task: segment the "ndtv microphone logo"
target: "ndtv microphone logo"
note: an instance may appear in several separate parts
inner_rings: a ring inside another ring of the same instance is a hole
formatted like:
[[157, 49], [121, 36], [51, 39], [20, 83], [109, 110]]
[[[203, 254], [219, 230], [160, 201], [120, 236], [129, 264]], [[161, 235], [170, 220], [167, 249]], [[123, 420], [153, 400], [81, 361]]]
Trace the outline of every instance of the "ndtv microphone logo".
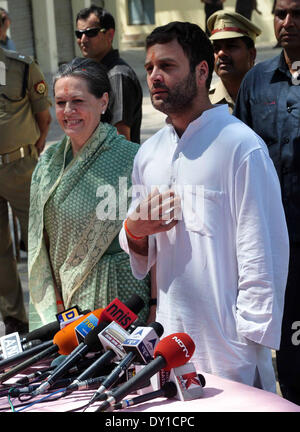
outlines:
[[173, 341], [174, 339], [181, 348], [182, 348], [184, 353], [185, 353], [185, 357], [188, 358], [190, 357], [187, 347], [185, 346], [181, 339], [180, 340], [177, 336], [173, 336], [172, 339]]

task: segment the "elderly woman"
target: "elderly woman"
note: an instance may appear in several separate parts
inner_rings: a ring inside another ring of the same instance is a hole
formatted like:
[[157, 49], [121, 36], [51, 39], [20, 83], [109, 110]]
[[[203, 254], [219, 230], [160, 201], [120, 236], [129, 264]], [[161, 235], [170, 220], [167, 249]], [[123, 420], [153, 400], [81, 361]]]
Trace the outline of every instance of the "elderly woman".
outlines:
[[128, 141], [122, 136], [117, 134], [117, 130], [107, 122], [107, 108], [109, 99], [110, 85], [106, 72], [100, 65], [88, 59], [74, 59], [71, 63], [61, 66], [54, 80], [54, 93], [57, 119], [65, 134], [64, 138], [56, 144], [50, 146], [41, 157], [32, 178], [29, 230], [29, 248], [28, 255], [30, 300], [29, 311], [30, 331], [54, 320], [57, 313], [77, 304], [82, 309], [94, 309], [104, 307], [117, 296], [123, 302], [135, 292], [146, 302], [139, 318], [147, 319], [150, 288], [149, 278], [139, 281], [132, 276], [128, 255], [119, 247], [118, 234], [122, 226], [123, 214], [130, 200], [131, 172], [138, 145]]

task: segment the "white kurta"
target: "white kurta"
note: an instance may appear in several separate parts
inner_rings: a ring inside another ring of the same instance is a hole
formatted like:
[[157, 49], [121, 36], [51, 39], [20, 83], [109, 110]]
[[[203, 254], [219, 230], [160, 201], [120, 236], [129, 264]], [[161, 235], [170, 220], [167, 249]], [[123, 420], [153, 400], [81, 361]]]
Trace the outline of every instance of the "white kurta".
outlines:
[[[285, 289], [288, 269], [289, 251], [288, 236], [277, 175], [265, 144], [254, 132], [228, 112], [227, 106], [218, 105], [204, 113], [190, 124], [180, 139], [171, 125], [167, 125], [142, 145], [136, 156], [133, 171], [133, 184], [144, 186], [148, 193], [157, 184], [161, 191], [167, 187], [181, 190], [183, 217], [172, 230], [149, 237], [149, 257], [142, 257], [129, 250], [124, 229], [120, 233], [120, 245], [129, 254], [133, 273], [138, 280], [144, 277], [156, 261], [157, 268], [158, 302], [156, 320], [162, 324], [165, 331], [163, 336], [176, 332], [187, 332], [195, 342], [196, 349], [192, 359], [198, 370], [275, 392], [275, 381], [270, 348], [279, 349]], [[194, 213], [189, 205], [185, 205], [196, 192], [191, 190], [191, 185], [200, 185], [204, 198]], [[139, 199], [133, 199], [129, 214], [136, 206]]]

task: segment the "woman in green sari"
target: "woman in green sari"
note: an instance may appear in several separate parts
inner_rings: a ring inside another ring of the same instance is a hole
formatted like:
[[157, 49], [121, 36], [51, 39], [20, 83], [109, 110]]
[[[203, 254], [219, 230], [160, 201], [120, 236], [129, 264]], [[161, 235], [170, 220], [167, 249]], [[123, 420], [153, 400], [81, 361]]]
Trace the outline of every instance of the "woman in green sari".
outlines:
[[30, 331], [55, 320], [56, 314], [77, 304], [82, 310], [106, 307], [116, 296], [123, 302], [136, 292], [145, 302], [145, 306], [138, 316], [145, 321], [149, 313], [148, 304], [150, 293], [150, 277], [140, 281], [135, 279], [132, 274], [128, 256], [119, 246], [118, 236], [130, 199], [131, 175], [134, 158], [139, 146], [126, 140], [123, 136], [117, 134], [117, 130], [106, 121], [110, 88], [110, 84], [105, 70], [98, 64], [88, 59], [74, 59], [71, 63], [61, 66], [54, 80], [54, 93], [57, 119], [66, 136], [61, 141], [49, 147], [40, 158], [32, 177], [30, 209], [28, 263], [30, 300], [29, 309], [29, 321]]

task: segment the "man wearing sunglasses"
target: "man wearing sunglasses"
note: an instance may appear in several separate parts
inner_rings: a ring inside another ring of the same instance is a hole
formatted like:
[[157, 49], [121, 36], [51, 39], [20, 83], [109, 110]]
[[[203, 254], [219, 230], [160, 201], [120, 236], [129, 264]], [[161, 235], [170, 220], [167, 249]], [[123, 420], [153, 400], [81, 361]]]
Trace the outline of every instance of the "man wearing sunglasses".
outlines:
[[258, 64], [247, 73], [241, 86], [235, 107], [234, 114], [252, 128], [267, 144], [281, 183], [282, 196], [290, 238], [290, 255], [289, 272], [285, 297], [285, 306], [283, 318], [281, 342], [280, 348], [276, 355], [279, 383], [283, 397], [300, 405], [300, 273], [300, 133], [300, 0], [276, 0], [274, 11], [274, 28], [276, 38], [283, 49], [280, 55]]
[[117, 49], [113, 49], [113, 40], [115, 32], [115, 21], [112, 15], [102, 8], [93, 5], [88, 8], [83, 9], [77, 14], [76, 21], [76, 29], [75, 34], [77, 42], [84, 57], [93, 59], [106, 67], [112, 89], [109, 106], [112, 116], [112, 123], [117, 129], [119, 133], [123, 135], [129, 140], [140, 144], [140, 132], [142, 116], [142, 101], [143, 95], [140, 83], [133, 69], [121, 58]]

